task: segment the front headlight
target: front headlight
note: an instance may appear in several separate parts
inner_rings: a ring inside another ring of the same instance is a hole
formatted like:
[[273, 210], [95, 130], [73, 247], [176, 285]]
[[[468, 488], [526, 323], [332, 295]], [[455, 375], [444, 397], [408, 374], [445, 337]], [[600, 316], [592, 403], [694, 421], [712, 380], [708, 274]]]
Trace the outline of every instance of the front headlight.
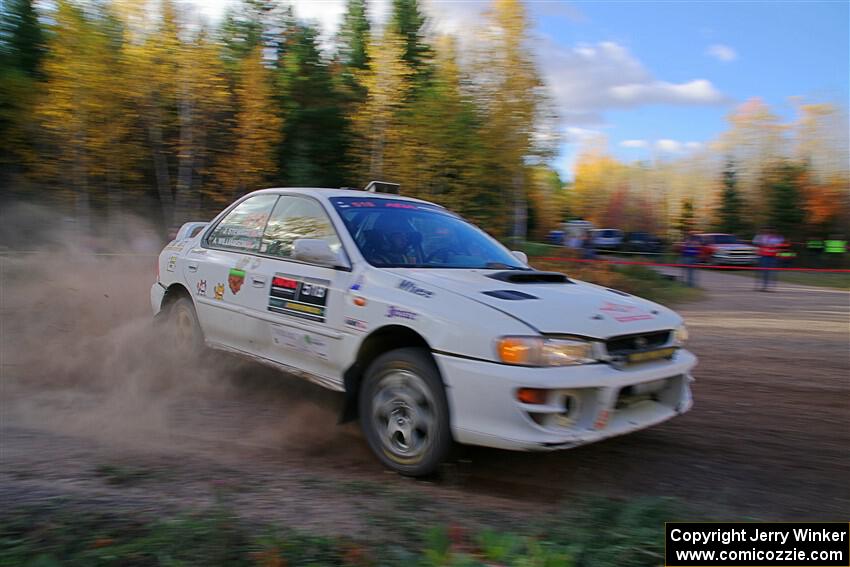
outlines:
[[674, 339], [676, 344], [682, 346], [688, 341], [689, 335], [688, 330], [684, 324], [678, 327], [675, 331], [675, 335]]
[[503, 362], [509, 364], [528, 366], [564, 366], [597, 362], [593, 355], [593, 350], [591, 342], [575, 339], [547, 339], [540, 337], [504, 337], [497, 340], [496, 347], [498, 359]]

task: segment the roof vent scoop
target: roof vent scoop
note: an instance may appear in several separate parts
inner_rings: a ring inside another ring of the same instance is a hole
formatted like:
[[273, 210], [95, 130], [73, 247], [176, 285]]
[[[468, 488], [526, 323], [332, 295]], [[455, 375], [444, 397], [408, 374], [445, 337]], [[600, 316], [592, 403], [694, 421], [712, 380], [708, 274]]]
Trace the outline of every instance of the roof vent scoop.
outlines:
[[531, 271], [503, 271], [490, 274], [486, 277], [513, 284], [555, 284], [572, 283], [564, 274], [553, 272]]
[[504, 300], [520, 300], [539, 299], [535, 296], [516, 290], [494, 290], [492, 291], [484, 291], [483, 294], [496, 298]]

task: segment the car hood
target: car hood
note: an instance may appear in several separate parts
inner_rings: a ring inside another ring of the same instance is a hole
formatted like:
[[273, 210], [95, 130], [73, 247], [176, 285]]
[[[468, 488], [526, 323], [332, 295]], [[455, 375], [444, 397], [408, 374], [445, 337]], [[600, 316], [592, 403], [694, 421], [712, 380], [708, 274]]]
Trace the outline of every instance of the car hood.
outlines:
[[[404, 269], [398, 275], [417, 281], [420, 285], [454, 292], [491, 307], [522, 321], [542, 333], [574, 335], [600, 338], [674, 328], [681, 324], [681, 317], [671, 310], [655, 303], [618, 291], [575, 280], [565, 283], [513, 283], [491, 278], [499, 270], [427, 269]], [[524, 299], [506, 299], [489, 295], [484, 292], [510, 292], [496, 295], [516, 296], [516, 292], [533, 297]]]

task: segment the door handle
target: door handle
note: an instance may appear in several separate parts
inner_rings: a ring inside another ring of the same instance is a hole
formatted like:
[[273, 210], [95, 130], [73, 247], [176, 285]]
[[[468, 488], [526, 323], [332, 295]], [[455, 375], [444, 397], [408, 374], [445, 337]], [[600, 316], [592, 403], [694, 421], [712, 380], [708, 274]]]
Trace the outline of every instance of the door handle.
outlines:
[[266, 282], [266, 277], [253, 276], [251, 277], [252, 285], [255, 287], [264, 287], [264, 286]]
[[192, 272], [196, 272], [198, 268], [198, 265], [194, 263], [189, 263], [187, 266], [188, 271]]

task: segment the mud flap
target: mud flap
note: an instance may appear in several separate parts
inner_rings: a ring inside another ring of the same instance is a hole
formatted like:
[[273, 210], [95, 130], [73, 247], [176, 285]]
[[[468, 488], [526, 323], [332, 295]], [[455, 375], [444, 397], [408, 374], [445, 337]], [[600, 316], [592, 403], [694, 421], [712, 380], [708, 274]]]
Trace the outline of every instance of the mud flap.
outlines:
[[362, 379], [363, 370], [359, 363], [355, 363], [345, 371], [343, 376], [345, 390], [343, 407], [339, 417], [338, 424], [339, 425], [358, 419], [358, 396], [360, 383]]

